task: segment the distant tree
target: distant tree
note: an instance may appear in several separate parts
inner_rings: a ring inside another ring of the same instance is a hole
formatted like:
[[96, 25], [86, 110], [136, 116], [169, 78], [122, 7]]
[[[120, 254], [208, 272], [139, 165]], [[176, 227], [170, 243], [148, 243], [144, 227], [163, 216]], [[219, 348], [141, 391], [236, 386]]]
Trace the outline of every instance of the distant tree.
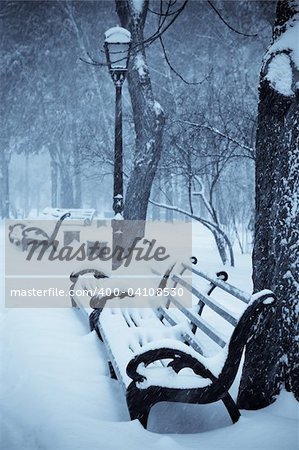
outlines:
[[263, 318], [255, 328], [246, 349], [245, 359], [238, 401], [240, 408], [254, 409], [264, 407], [273, 402], [283, 386], [299, 399], [298, 315], [299, 307], [299, 151], [299, 96], [298, 69], [299, 0], [278, 0], [277, 5], [277, 13], [273, 33], [273, 40], [264, 58], [260, 76], [258, 122], [256, 145], [256, 207], [255, 238], [253, 258], [253, 278], [255, 291], [267, 288], [273, 290], [278, 299], [268, 319]]
[[[1, 212], [2, 217], [9, 217], [12, 207], [14, 210], [14, 202], [11, 198], [10, 173], [10, 163], [13, 153], [22, 153], [26, 155], [25, 171], [28, 167], [28, 156], [36, 151], [31, 138], [34, 127], [30, 115], [38, 115], [35, 101], [37, 88], [36, 80], [32, 74], [32, 68], [34, 68], [34, 60], [28, 40], [28, 27], [25, 2], [12, 2], [4, 1], [0, 6], [1, 35], [0, 36], [2, 47], [0, 66], [1, 86], [2, 93], [0, 107], [2, 126], [1, 134], [0, 165], [0, 178]], [[22, 187], [26, 194], [25, 207], [28, 214], [28, 184], [26, 180]], [[21, 42], [18, 32], [21, 27], [24, 31]]]
[[10, 203], [9, 180], [9, 164], [11, 156], [11, 153], [8, 146], [7, 141], [2, 140], [1, 144], [0, 157], [0, 197], [1, 201], [0, 208], [0, 213], [2, 218], [8, 218], [10, 214]]

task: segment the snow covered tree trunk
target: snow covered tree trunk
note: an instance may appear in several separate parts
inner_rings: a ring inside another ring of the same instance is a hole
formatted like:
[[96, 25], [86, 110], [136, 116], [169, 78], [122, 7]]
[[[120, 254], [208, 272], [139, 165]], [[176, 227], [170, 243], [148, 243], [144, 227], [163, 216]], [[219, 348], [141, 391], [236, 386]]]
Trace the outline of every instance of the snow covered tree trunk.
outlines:
[[280, 0], [277, 4], [277, 15], [273, 33], [273, 41], [265, 56], [261, 72], [257, 138], [256, 145], [256, 209], [255, 238], [253, 258], [253, 278], [255, 291], [268, 288], [274, 291], [278, 298], [278, 304], [273, 309], [272, 314], [266, 322], [262, 319], [255, 330], [246, 350], [245, 360], [238, 401], [240, 408], [254, 409], [266, 406], [274, 401], [282, 386], [299, 398], [298, 347], [299, 247], [299, 153], [298, 145], [299, 137], [299, 68], [298, 47], [299, 25], [299, 0]]
[[211, 229], [211, 230], [213, 234], [218, 251], [223, 265], [226, 265], [228, 260], [226, 249], [226, 244], [223, 238], [224, 237], [220, 235], [216, 229]]
[[160, 105], [155, 101], [152, 89], [149, 71], [146, 61], [144, 42], [144, 28], [148, 7], [149, 0], [116, 0], [116, 9], [122, 26], [126, 28], [131, 32], [132, 38], [132, 46], [130, 64], [128, 76], [128, 84], [132, 105], [136, 137], [136, 147], [133, 162], [133, 167], [131, 171], [125, 198], [124, 213], [124, 218], [128, 220], [145, 220], [146, 216], [149, 198], [153, 181], [161, 154], [162, 148], [162, 136], [164, 124], [164, 114]]

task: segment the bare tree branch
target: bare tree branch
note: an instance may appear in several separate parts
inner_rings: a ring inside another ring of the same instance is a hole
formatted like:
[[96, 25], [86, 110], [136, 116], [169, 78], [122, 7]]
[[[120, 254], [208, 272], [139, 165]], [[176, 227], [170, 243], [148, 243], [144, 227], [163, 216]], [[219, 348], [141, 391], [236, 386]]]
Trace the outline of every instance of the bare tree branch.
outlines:
[[210, 230], [219, 233], [222, 237], [226, 243], [228, 247], [230, 255], [230, 262], [231, 266], [234, 266], [234, 258], [232, 246], [228, 237], [224, 231], [216, 224], [212, 222], [195, 215], [176, 206], [169, 205], [156, 202], [150, 199], [149, 198], [149, 203], [150, 203], [158, 207], [159, 207], [183, 214], [199, 222]]
[[143, 41], [144, 44], [150, 43], [151, 44], [167, 31], [168, 28], [172, 25], [182, 12], [185, 8], [188, 2], [188, 0], [185, 0], [182, 5], [174, 16], [162, 30], [160, 26], [157, 31], [152, 35], [148, 38]]
[[199, 85], [201, 84], [209, 78], [211, 74], [211, 71], [205, 78], [198, 82], [190, 82], [185, 79], [173, 66], [170, 61], [167, 54], [164, 43], [161, 35], [159, 38], [159, 39], [166, 62], [171, 70], [172, 71], [173, 71], [178, 78], [182, 80], [185, 84], [190, 85]]
[[201, 124], [184, 120], [180, 119], [178, 119], [179, 122], [184, 123], [188, 125], [200, 128], [204, 128], [230, 141], [252, 154], [254, 153], [254, 149], [238, 141], [237, 139], [227, 135], [216, 128], [206, 124]]
[[239, 31], [232, 27], [222, 16], [218, 10], [214, 5], [211, 0], [208, 0], [208, 3], [220, 19], [229, 29], [238, 34], [247, 37], [256, 37], [259, 35], [257, 34], [247, 34]]
[[155, 11], [150, 8], [148, 8], [148, 11], [151, 12], [151, 13], [161, 17], [162, 16], [172, 16], [176, 14], [180, 9], [180, 8], [172, 12], [166, 12], [165, 14], [161, 8], [162, 5], [163, 7], [163, 0], [161, 0], [160, 3], [160, 10], [159, 12]]

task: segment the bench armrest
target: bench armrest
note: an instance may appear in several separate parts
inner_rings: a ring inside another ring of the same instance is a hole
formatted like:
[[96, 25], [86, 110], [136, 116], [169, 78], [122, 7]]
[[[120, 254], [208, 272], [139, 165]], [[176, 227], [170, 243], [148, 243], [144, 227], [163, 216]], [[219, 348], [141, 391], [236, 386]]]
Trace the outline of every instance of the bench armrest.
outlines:
[[169, 367], [172, 367], [175, 372], [179, 372], [183, 368], [190, 368], [198, 375], [204, 378], [209, 378], [225, 391], [229, 391], [228, 390], [235, 378], [239, 365], [244, 347], [249, 339], [252, 331], [252, 327], [255, 323], [262, 310], [266, 316], [270, 309], [275, 305], [276, 298], [272, 291], [263, 291], [252, 296], [252, 300], [240, 319], [238, 324], [234, 331], [228, 346], [228, 353], [224, 362], [222, 369], [217, 377], [193, 354], [193, 350], [189, 347], [184, 348], [184, 343], [181, 348], [168, 347], [166, 341], [163, 347], [163, 342], [157, 343], [157, 348], [153, 349], [146, 349], [141, 353], [137, 355], [128, 363], [126, 371], [128, 376], [135, 382], [145, 381], [146, 377], [140, 366], [146, 367], [153, 362], [165, 359], [170, 359]]
[[135, 356], [128, 364], [126, 370], [127, 375], [135, 382], [140, 382], [145, 380], [146, 376], [140, 372], [140, 366], [146, 367], [151, 363], [167, 359], [171, 359], [167, 366], [170, 367], [177, 373], [184, 368], [191, 368], [195, 374], [204, 378], [208, 378], [215, 381], [216, 377], [196, 358], [190, 354], [178, 349], [163, 347], [152, 350], [148, 350]]

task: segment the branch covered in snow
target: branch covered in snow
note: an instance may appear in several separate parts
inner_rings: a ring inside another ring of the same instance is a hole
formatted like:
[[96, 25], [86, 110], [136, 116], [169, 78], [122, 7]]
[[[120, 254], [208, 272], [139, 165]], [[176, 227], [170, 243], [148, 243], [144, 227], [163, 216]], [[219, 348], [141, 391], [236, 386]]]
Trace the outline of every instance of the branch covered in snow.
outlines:
[[230, 255], [230, 262], [231, 266], [234, 266], [234, 256], [231, 243], [228, 237], [224, 231], [215, 223], [208, 220], [202, 218], [192, 213], [182, 209], [176, 206], [155, 202], [154, 200], [149, 199], [149, 203], [159, 207], [173, 211], [188, 216], [194, 220], [199, 222], [211, 231], [215, 233], [215, 232], [223, 238], [225, 242], [228, 247]]

